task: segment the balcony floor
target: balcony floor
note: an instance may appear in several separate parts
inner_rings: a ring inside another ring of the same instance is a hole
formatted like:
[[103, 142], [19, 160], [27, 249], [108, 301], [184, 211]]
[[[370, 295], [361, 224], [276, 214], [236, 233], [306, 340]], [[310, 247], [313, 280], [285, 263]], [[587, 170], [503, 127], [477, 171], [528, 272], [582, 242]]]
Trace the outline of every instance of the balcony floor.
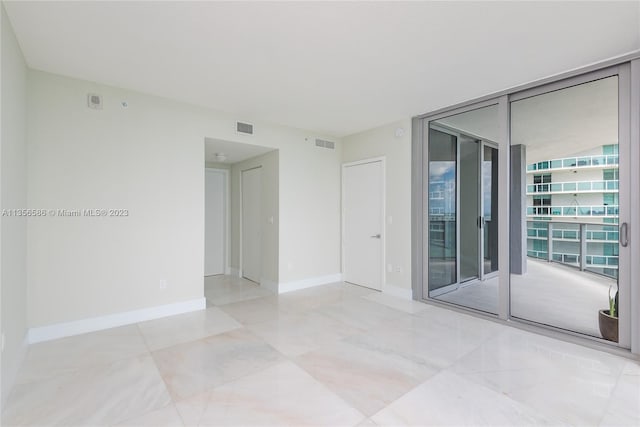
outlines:
[[[562, 265], [528, 258], [526, 275], [511, 275], [511, 293], [512, 297], [511, 310], [512, 316], [601, 338], [598, 325], [598, 310], [608, 308], [608, 297], [609, 287], [616, 284], [615, 280]], [[450, 293], [439, 296], [438, 300], [444, 301], [497, 314], [498, 304], [498, 278], [493, 278], [482, 282], [475, 282]]]

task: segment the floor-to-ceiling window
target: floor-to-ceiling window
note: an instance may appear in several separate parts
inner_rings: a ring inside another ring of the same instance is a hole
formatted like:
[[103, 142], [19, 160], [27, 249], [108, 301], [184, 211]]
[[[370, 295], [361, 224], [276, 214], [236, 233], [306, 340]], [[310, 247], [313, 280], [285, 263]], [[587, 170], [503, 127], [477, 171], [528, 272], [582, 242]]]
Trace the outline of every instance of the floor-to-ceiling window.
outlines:
[[[600, 310], [615, 309], [614, 304], [609, 308], [609, 298], [615, 299], [618, 288], [618, 230], [619, 216], [617, 171], [619, 166], [618, 147], [618, 75], [511, 101], [511, 145], [522, 158], [524, 167], [511, 169], [511, 175], [520, 175], [525, 183], [526, 217], [514, 218], [518, 227], [526, 228], [527, 242], [512, 241], [512, 245], [525, 244], [527, 256], [519, 260], [522, 264], [511, 273], [511, 313], [513, 317], [600, 338], [607, 333], [600, 330]], [[514, 197], [511, 203], [521, 203], [521, 197]]]
[[[640, 161], [638, 141], [631, 141], [631, 131], [640, 125], [631, 118], [631, 64], [623, 63], [512, 92], [419, 117], [414, 119], [414, 222], [414, 295], [419, 299], [449, 304], [496, 315], [500, 318], [559, 330], [640, 352], [640, 325], [631, 325], [632, 310], [640, 311], [640, 281], [631, 282], [633, 244], [630, 238], [631, 206], [638, 206], [638, 197], [632, 198], [631, 184], [640, 174], [631, 165]], [[640, 71], [640, 58], [634, 65]]]

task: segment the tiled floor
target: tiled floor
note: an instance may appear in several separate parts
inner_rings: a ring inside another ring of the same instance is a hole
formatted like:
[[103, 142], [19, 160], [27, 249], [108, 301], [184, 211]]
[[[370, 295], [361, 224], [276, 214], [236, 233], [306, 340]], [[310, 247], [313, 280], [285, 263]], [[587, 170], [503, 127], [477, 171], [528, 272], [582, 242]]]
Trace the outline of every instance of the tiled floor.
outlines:
[[341, 283], [276, 296], [250, 282], [223, 276], [206, 279], [207, 310], [32, 346], [2, 416], [2, 425], [145, 425], [149, 426], [234, 425], [457, 425], [640, 425], [640, 363], [623, 358], [508, 327], [496, 323]]

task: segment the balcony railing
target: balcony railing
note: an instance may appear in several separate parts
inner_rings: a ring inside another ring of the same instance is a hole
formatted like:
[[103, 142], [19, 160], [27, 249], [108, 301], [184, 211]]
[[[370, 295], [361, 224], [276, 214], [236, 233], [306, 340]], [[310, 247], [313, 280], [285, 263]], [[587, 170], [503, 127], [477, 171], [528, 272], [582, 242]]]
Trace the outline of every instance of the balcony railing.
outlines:
[[527, 165], [527, 172], [548, 171], [557, 170], [596, 167], [616, 167], [619, 162], [619, 158], [618, 154], [613, 154], [611, 155], [598, 155], [574, 157], [548, 160]]
[[610, 277], [617, 278], [618, 260], [618, 226], [579, 223], [532, 221], [527, 221], [528, 248], [527, 253], [529, 257], [543, 259], [552, 262], [556, 262]]
[[618, 217], [618, 205], [574, 206], [527, 206], [527, 216], [539, 216], [562, 217], [574, 217], [593, 218], [614, 217]]
[[598, 181], [586, 181], [564, 182], [549, 183], [531, 184], [527, 185], [527, 195], [553, 194], [562, 193], [585, 193], [592, 192], [596, 193], [613, 192], [618, 192], [619, 182], [618, 180], [602, 180]]

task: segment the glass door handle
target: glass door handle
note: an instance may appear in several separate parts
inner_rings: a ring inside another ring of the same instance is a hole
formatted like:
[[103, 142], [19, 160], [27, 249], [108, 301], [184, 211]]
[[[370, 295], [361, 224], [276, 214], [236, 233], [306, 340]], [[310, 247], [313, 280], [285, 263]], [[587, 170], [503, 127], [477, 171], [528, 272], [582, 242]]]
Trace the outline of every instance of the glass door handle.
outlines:
[[620, 244], [623, 248], [628, 246], [628, 224], [625, 222], [620, 225], [619, 232], [619, 238]]

